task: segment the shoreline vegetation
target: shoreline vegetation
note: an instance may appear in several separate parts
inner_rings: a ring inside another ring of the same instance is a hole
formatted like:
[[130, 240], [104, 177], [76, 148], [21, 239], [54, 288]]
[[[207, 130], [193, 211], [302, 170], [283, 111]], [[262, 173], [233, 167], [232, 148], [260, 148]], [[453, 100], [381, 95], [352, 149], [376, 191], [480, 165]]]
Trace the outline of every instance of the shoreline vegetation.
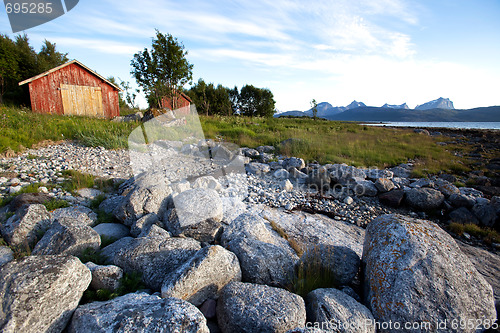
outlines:
[[[472, 136], [481, 137], [481, 130], [438, 130], [443, 134], [424, 135], [411, 129], [388, 127], [372, 127], [350, 122], [331, 121], [299, 118], [279, 118], [210, 116], [200, 115], [200, 120], [206, 138], [231, 142], [243, 147], [253, 148], [263, 145], [274, 145], [281, 154], [300, 157], [307, 161], [316, 161], [322, 164], [331, 163], [344, 163], [358, 167], [373, 167], [384, 168], [411, 161], [415, 162], [414, 177], [421, 177], [432, 174], [446, 173], [457, 174], [465, 173], [477, 168], [477, 161], [470, 160], [469, 155], [477, 148], [474, 144], [474, 140], [466, 140]], [[102, 119], [36, 114], [25, 108], [0, 106], [0, 155], [11, 155], [21, 152], [26, 148], [35, 148], [47, 141], [74, 140], [86, 146], [100, 146], [110, 149], [126, 149], [130, 132], [140, 124], [136, 122], [117, 123]], [[482, 155], [485, 159], [494, 158], [497, 152], [485, 150]], [[485, 136], [491, 139], [499, 138], [500, 134], [493, 132]], [[450, 133], [454, 134], [457, 140], [450, 140]]]

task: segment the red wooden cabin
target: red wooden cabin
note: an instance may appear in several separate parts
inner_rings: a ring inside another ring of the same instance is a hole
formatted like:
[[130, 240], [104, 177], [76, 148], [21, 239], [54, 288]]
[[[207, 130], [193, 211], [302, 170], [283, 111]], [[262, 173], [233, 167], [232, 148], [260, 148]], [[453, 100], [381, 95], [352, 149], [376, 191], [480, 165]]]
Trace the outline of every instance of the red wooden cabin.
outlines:
[[39, 113], [45, 113], [63, 115], [76, 115], [106, 118], [111, 118], [119, 116], [119, 96], [118, 94], [121, 89], [103, 77], [76, 60], [73, 60], [69, 62], [26, 80], [19, 83], [19, 85], [29, 84], [29, 88], [32, 111]]

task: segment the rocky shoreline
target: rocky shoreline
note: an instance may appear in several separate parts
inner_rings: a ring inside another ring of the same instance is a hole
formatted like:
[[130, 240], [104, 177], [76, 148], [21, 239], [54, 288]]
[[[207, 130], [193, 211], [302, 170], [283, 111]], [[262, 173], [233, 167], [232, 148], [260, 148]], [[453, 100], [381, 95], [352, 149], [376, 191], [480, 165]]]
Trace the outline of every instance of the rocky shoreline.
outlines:
[[[4, 331], [61, 331], [66, 328], [70, 332], [104, 331], [223, 332], [320, 332], [335, 331], [325, 323], [344, 324], [343, 332], [397, 332], [381, 326], [389, 322], [431, 324], [417, 332], [473, 332], [477, 330], [460, 326], [460, 321], [474, 321], [478, 328], [491, 328], [500, 300], [498, 243], [487, 244], [469, 234], [451, 236], [442, 229], [453, 220], [499, 229], [500, 198], [493, 195], [497, 178], [474, 174], [476, 188], [455, 186], [457, 180], [448, 175], [424, 179], [411, 178], [411, 162], [387, 170], [363, 169], [345, 165], [321, 165], [274, 154], [274, 147], [233, 149], [209, 140], [197, 142], [154, 142], [163, 157], [153, 170], [137, 173], [140, 167], [130, 163], [129, 152], [84, 147], [68, 142], [27, 151], [19, 156], [0, 159], [0, 192], [2, 196], [12, 195], [30, 183], [40, 182], [48, 185], [39, 188], [47, 197], [67, 200], [72, 206], [48, 212], [43, 205], [28, 198], [16, 210], [10, 205], [2, 210], [1, 234], [11, 248], [29, 243], [32, 255], [17, 260], [9, 247], [0, 247], [0, 293], [4, 300], [0, 314], [0, 328]], [[95, 189], [80, 190], [78, 195], [66, 192], [59, 186], [65, 177], [63, 171], [70, 168], [114, 180], [120, 185], [117, 190], [105, 193]], [[140, 273], [147, 289], [103, 302], [79, 303], [85, 290], [117, 289], [124, 274]], [[329, 283], [305, 292], [301, 289], [307, 281], [307, 269], [326, 274]], [[88, 208], [91, 200], [101, 195], [103, 199], [98, 210], [114, 216], [116, 223], [98, 223], [97, 213]], [[105, 264], [82, 263], [77, 258], [90, 248], [105, 259]], [[113, 239], [113, 243], [101, 248], [104, 239]], [[183, 172], [173, 172], [172, 168], [181, 166]], [[36, 275], [38, 283], [30, 283]]]

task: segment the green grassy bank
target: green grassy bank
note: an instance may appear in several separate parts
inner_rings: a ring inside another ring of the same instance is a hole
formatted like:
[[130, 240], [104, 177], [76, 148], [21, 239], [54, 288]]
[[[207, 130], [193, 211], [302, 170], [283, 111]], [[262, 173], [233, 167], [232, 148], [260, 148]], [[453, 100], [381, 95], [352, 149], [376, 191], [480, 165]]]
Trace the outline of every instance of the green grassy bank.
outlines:
[[[454, 155], [453, 151], [468, 150], [469, 147], [452, 145], [442, 146], [435, 144], [447, 138], [433, 137], [414, 133], [411, 129], [395, 129], [363, 126], [354, 123], [304, 119], [227, 117], [215, 116], [199, 116], [206, 138], [216, 138], [232, 142], [240, 146], [255, 147], [262, 145], [274, 145], [281, 154], [301, 157], [309, 161], [315, 160], [321, 163], [345, 163], [356, 166], [373, 167], [387, 167], [406, 162], [410, 159], [418, 161], [414, 172], [416, 176], [422, 176], [426, 174], [443, 172], [458, 173], [468, 170], [466, 161]], [[35, 114], [28, 109], [23, 109], [0, 106], [0, 154], [10, 149], [18, 152], [25, 147], [29, 148], [45, 140], [59, 141], [65, 139], [76, 140], [87, 146], [102, 146], [109, 149], [127, 148], [128, 135], [139, 123], [114, 123], [107, 120], [82, 117], [72, 117]], [[291, 138], [295, 139], [289, 144], [280, 146], [280, 142]]]

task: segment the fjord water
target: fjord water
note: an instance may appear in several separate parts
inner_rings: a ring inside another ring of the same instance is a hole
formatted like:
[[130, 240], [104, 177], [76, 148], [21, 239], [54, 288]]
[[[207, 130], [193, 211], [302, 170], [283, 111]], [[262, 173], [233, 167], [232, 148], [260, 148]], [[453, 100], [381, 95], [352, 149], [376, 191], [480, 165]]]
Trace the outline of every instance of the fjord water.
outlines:
[[485, 129], [500, 130], [500, 122], [378, 122], [376, 123], [366, 123], [363, 125], [376, 126], [412, 127], [418, 128], [422, 127], [435, 128], [441, 128], [464, 129]]

